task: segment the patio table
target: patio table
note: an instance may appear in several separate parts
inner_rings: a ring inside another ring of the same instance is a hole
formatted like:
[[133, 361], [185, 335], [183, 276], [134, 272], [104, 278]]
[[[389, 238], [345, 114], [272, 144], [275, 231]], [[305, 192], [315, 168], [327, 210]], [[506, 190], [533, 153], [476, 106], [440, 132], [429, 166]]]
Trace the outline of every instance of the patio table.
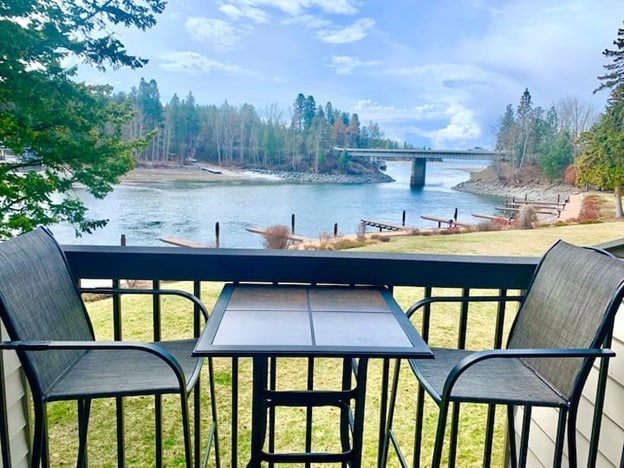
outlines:
[[[361, 461], [368, 358], [432, 358], [432, 352], [405, 315], [387, 288], [367, 286], [336, 286], [228, 284], [222, 290], [209, 321], [194, 350], [194, 356], [239, 358], [251, 357], [253, 361], [251, 452], [249, 466], [260, 466], [261, 461], [301, 463], [345, 462], [352, 466], [360, 466]], [[269, 450], [264, 450], [267, 427], [267, 412], [278, 406], [314, 407], [327, 405], [340, 407], [341, 453], [314, 452], [310, 450], [311, 416], [308, 417], [306, 451], [301, 453], [273, 453], [274, 420], [269, 411]], [[309, 381], [307, 390], [275, 390], [275, 376], [269, 372], [269, 360], [276, 357], [343, 358], [342, 389], [334, 391], [313, 389], [313, 383]], [[237, 439], [237, 379], [233, 376], [232, 417], [232, 466], [238, 466], [236, 449]], [[384, 409], [386, 389], [382, 388], [382, 413]], [[354, 372], [356, 385], [352, 387], [351, 376]], [[380, 424], [384, 424], [384, 415], [380, 414]], [[352, 401], [354, 411], [350, 415]]]

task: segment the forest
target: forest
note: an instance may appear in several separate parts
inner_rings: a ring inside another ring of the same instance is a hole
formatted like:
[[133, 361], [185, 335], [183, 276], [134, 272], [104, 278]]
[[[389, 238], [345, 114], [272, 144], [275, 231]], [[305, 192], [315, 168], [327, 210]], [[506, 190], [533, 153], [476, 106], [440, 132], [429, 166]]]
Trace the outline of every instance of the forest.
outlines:
[[[544, 175], [551, 180], [564, 180], [566, 169], [571, 167], [582, 151], [582, 140], [580, 136], [591, 128], [597, 118], [598, 112], [591, 106], [571, 97], [562, 99], [547, 110], [534, 104], [529, 90], [525, 89], [515, 110], [512, 105], [508, 104], [500, 120], [496, 136], [496, 150], [506, 152], [515, 168], [519, 169], [528, 164], [538, 164]], [[575, 183], [573, 179], [567, 182]]]
[[198, 105], [192, 93], [181, 99], [176, 95], [166, 104], [162, 105], [156, 81], [143, 79], [129, 94], [119, 93], [114, 99], [131, 107], [134, 117], [125, 126], [125, 136], [130, 139], [151, 136], [150, 146], [135, 154], [138, 165], [183, 164], [196, 161], [220, 165], [321, 173], [345, 170], [348, 163], [348, 155], [336, 155], [331, 151], [335, 147], [382, 148], [408, 147], [386, 137], [377, 123], [373, 122], [363, 125], [356, 113], [350, 114], [333, 107], [329, 100], [324, 106], [317, 103], [312, 95], [298, 94], [287, 115], [274, 104], [259, 112], [252, 104], [234, 106], [225, 101], [220, 105]]

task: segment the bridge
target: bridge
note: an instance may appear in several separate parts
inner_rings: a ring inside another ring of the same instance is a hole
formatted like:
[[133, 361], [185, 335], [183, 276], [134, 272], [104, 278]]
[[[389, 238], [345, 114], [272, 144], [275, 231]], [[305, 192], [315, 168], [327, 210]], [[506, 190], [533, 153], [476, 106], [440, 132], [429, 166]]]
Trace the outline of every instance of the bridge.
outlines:
[[334, 147], [334, 151], [341, 153], [346, 151], [349, 156], [356, 157], [365, 157], [376, 160], [400, 159], [401, 160], [412, 160], [412, 170], [409, 184], [413, 187], [421, 187], [425, 185], [426, 164], [426, 160], [458, 159], [463, 160], [484, 160], [499, 161], [505, 157], [505, 153], [485, 150], [480, 148], [465, 150], [443, 150], [421, 149], [394, 149], [372, 148], [348, 148]]

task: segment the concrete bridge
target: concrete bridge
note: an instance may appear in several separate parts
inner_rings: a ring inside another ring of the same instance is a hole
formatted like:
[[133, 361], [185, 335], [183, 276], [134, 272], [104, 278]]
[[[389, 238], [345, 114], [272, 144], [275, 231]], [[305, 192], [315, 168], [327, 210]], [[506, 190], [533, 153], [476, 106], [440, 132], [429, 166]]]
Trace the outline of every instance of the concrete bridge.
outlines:
[[420, 149], [393, 149], [371, 148], [347, 148], [335, 147], [333, 151], [342, 152], [346, 151], [352, 157], [366, 157], [375, 160], [386, 160], [391, 159], [408, 160], [412, 160], [412, 170], [409, 184], [413, 187], [421, 187], [425, 185], [426, 165], [427, 160], [457, 159], [470, 160], [482, 160], [499, 161], [505, 157], [505, 153], [493, 151], [489, 151], [478, 148], [467, 150], [442, 150]]

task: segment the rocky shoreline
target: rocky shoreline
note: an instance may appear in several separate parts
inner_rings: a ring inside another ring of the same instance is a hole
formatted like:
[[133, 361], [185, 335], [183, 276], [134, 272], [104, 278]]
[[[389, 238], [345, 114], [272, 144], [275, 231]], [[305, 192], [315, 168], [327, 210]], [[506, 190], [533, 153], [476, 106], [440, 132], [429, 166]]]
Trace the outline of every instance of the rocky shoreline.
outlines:
[[270, 175], [277, 178], [281, 181], [310, 184], [352, 184], [375, 183], [379, 183], [394, 182], [393, 178], [386, 174], [381, 172], [376, 172], [357, 174], [325, 174], [302, 172], [276, 171], [254, 171], [253, 172]]
[[571, 185], [563, 184], [537, 184], [509, 185], [498, 182], [492, 183], [493, 182], [475, 181], [469, 180], [456, 185], [453, 190], [470, 193], [511, 198], [521, 198], [534, 201], [564, 201], [572, 194], [580, 192], [578, 188]]

